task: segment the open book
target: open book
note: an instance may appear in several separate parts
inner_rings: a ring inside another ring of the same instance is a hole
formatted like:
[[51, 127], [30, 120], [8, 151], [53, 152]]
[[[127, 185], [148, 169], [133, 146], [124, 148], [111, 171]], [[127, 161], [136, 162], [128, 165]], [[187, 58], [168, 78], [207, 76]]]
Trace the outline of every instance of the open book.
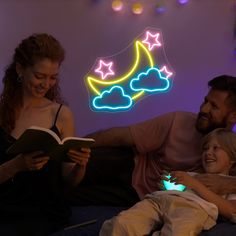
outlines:
[[91, 147], [95, 140], [89, 138], [71, 137], [67, 137], [61, 140], [56, 133], [49, 129], [35, 126], [31, 126], [30, 128], [26, 129], [20, 137], [12, 144], [7, 151], [7, 155], [8, 154], [16, 155], [22, 153], [27, 153], [35, 151], [42, 151], [52, 159], [60, 161], [70, 161], [66, 154], [69, 149], [74, 149], [79, 151], [83, 146], [84, 148]]

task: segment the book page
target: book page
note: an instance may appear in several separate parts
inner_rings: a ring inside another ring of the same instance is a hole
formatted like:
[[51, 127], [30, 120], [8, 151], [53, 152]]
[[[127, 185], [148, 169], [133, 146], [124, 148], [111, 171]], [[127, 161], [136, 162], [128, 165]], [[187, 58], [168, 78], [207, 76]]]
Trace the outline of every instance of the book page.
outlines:
[[33, 126], [32, 126], [28, 129], [39, 130], [44, 131], [48, 133], [56, 139], [59, 144], [62, 144], [62, 142], [60, 138], [56, 133], [49, 129], [43, 127]]
[[62, 144], [63, 143], [68, 140], [75, 140], [87, 142], [93, 142], [91, 143], [95, 142], [95, 140], [91, 138], [87, 138], [75, 137], [66, 137], [62, 140]]

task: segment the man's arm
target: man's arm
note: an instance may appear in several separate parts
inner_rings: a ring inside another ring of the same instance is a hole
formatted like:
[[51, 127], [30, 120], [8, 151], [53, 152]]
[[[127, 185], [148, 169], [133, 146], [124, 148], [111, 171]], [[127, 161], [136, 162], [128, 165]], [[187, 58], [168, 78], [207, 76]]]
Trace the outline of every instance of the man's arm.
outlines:
[[214, 174], [198, 174], [194, 177], [197, 179], [203, 184], [214, 192], [221, 195], [229, 194], [233, 193], [236, 194], [236, 177], [232, 176], [225, 176]]
[[[221, 215], [230, 220], [232, 217], [236, 212], [236, 201], [234, 200], [229, 200], [225, 199], [211, 190], [204, 184], [194, 177], [190, 176], [188, 173], [180, 171], [173, 171], [175, 172], [171, 172], [171, 181], [180, 184], [182, 184], [193, 190], [201, 197], [207, 201], [212, 203], [216, 205]], [[223, 187], [222, 185], [221, 188]]]
[[129, 127], [116, 127], [105, 130], [103, 130], [90, 134], [85, 137], [87, 137], [95, 139], [95, 144], [92, 146], [97, 147], [108, 146], [112, 147], [123, 146], [132, 146], [134, 145], [134, 141]]

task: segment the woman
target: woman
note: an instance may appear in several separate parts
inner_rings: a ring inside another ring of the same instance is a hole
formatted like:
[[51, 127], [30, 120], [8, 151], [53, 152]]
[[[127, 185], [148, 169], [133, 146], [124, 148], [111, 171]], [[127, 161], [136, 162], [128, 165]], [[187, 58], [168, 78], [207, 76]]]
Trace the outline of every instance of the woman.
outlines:
[[[64, 200], [62, 188], [64, 180], [74, 186], [80, 183], [85, 173], [86, 167], [90, 154], [90, 150], [85, 148], [79, 152], [75, 150], [69, 150], [67, 154], [74, 164], [62, 163], [51, 160], [40, 151], [12, 156], [6, 154], [7, 148], [28, 128], [33, 125], [51, 129], [55, 132], [62, 138], [75, 135], [75, 131], [73, 115], [71, 111], [66, 105], [62, 105], [62, 100], [60, 94], [58, 74], [60, 66], [64, 59], [65, 53], [61, 45], [53, 36], [46, 34], [35, 34], [23, 40], [15, 50], [12, 63], [7, 67], [3, 80], [4, 87], [0, 100], [0, 219], [1, 223], [14, 224], [14, 228], [23, 235], [36, 235], [31, 232], [37, 231], [38, 235], [46, 235], [63, 227], [68, 221], [70, 213], [69, 208]], [[28, 228], [32, 224], [32, 229]], [[27, 224], [27, 228], [23, 226]]]

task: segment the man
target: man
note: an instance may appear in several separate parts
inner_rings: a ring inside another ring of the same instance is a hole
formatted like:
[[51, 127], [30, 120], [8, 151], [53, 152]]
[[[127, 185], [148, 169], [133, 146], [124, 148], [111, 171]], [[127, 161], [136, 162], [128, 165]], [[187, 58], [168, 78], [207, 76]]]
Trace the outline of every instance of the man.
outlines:
[[[219, 127], [231, 129], [236, 122], [236, 77], [225, 75], [221, 75], [209, 81], [208, 85], [210, 89], [201, 106], [198, 115], [187, 112], [176, 112], [168, 113], [147, 121], [127, 127], [121, 127], [113, 128], [90, 135], [88, 137], [93, 137], [96, 141], [96, 146], [132, 146], [136, 149], [135, 166], [133, 173], [132, 184], [141, 199], [148, 193], [158, 190], [158, 183], [163, 170], [173, 170], [196, 171], [201, 170], [200, 144], [202, 136]], [[208, 187], [219, 194], [236, 193], [236, 179], [228, 177], [224, 177], [207, 174], [199, 174], [197, 178]]]

